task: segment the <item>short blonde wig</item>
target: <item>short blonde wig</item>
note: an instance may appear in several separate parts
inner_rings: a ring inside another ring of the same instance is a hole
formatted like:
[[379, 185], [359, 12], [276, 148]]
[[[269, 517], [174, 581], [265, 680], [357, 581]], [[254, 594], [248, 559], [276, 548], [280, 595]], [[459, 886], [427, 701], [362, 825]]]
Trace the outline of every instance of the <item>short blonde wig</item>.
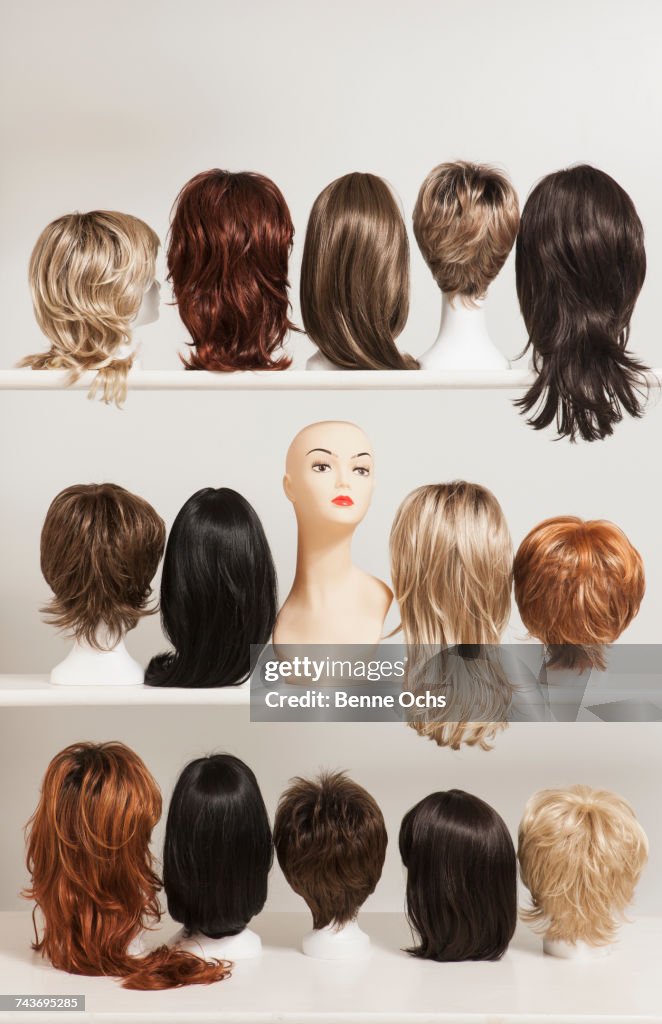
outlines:
[[647, 838], [630, 805], [616, 794], [576, 784], [568, 789], [552, 789], [539, 791], [528, 802], [520, 825], [518, 854], [522, 879], [531, 894], [532, 908], [524, 910], [521, 916], [548, 939], [572, 943], [583, 942], [593, 946], [607, 945], [613, 940], [627, 908], [633, 899], [636, 885], [647, 860], [648, 844]]
[[[463, 481], [425, 486], [412, 491], [399, 507], [391, 530], [390, 545], [392, 578], [406, 644], [440, 649], [452, 645], [497, 645], [510, 618], [512, 579], [512, 544], [506, 520], [498, 501], [487, 488]], [[480, 657], [456, 661], [453, 675], [442, 674], [445, 690], [454, 679], [458, 702], [447, 706], [447, 714], [456, 718], [454, 722], [431, 721], [412, 721], [412, 726], [440, 744], [457, 748], [462, 742], [488, 747], [487, 740], [505, 725], [505, 714], [512, 698], [512, 689], [495, 660]], [[469, 726], [462, 719], [461, 693], [469, 707], [481, 707], [487, 718], [490, 709], [497, 720]], [[424, 667], [416, 682], [430, 689], [430, 673]]]
[[50, 351], [28, 356], [18, 365], [39, 369], [69, 369], [72, 383], [85, 371], [97, 371], [89, 395], [92, 399], [100, 388], [103, 402], [121, 405], [126, 396], [126, 379], [133, 359], [117, 357], [119, 348], [130, 341], [133, 322], [139, 311], [144, 294], [155, 278], [155, 262], [159, 244], [158, 236], [146, 223], [130, 215], [109, 211], [68, 214], [49, 224], [40, 235], [32, 253], [29, 272], [34, 311], [39, 326], [51, 343]]
[[467, 306], [485, 296], [489, 286], [501, 269], [516, 240], [520, 218], [518, 195], [505, 174], [494, 167], [463, 162], [440, 164], [431, 171], [421, 186], [413, 214], [414, 233], [421, 252], [442, 292], [452, 301], [458, 295]]

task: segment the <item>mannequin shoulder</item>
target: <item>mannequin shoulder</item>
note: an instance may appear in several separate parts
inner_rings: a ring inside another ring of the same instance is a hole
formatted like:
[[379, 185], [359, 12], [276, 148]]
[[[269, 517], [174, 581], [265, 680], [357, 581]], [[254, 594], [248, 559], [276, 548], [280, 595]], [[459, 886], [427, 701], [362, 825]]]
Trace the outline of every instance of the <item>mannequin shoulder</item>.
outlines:
[[378, 578], [362, 572], [360, 573], [359, 591], [362, 605], [366, 606], [384, 619], [393, 601], [393, 593], [390, 588], [385, 582]]

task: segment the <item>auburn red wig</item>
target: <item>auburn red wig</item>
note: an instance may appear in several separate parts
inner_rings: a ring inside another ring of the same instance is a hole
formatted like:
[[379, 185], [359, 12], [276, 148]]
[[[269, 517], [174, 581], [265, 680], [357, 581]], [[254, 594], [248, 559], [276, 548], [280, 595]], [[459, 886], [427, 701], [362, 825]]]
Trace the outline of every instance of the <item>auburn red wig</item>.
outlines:
[[612, 523], [602, 520], [585, 521], [572, 515], [547, 519], [537, 526], [525, 537], [516, 554], [514, 565], [515, 596], [522, 621], [530, 634], [551, 648], [551, 664], [580, 668], [592, 666], [603, 669], [605, 665], [602, 647], [616, 640], [637, 614], [645, 592], [645, 578], [642, 558], [622, 531]]
[[[35, 921], [35, 949], [49, 959], [55, 968], [81, 975], [122, 977], [124, 987], [133, 989], [163, 989], [197, 983], [209, 983], [228, 976], [231, 965], [226, 961], [204, 961], [194, 955], [162, 946], [145, 955], [132, 955], [129, 945], [161, 917], [157, 893], [160, 887], [149, 848], [150, 835], [161, 814], [161, 792], [139, 756], [121, 743], [75, 743], [57, 754], [48, 766], [40, 794], [40, 801], [27, 827], [27, 864], [32, 884], [23, 894], [36, 902], [33, 920]], [[43, 919], [41, 939], [34, 915], [38, 909]]]
[[169, 276], [182, 320], [192, 337], [190, 356], [184, 361], [187, 368], [217, 371], [284, 369], [290, 365], [290, 358], [278, 352], [288, 331], [296, 329], [289, 319], [288, 264], [295, 229], [283, 195], [271, 180], [256, 173], [215, 169], [196, 175], [183, 187], [175, 203], [169, 235], [167, 257]]

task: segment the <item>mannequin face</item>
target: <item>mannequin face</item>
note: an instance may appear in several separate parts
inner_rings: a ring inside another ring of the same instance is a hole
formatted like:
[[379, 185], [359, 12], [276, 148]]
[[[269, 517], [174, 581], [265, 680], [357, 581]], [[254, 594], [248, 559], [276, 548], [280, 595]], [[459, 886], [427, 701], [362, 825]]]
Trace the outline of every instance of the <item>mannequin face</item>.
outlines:
[[133, 327], [140, 327], [155, 322], [159, 319], [160, 291], [160, 282], [155, 279], [145, 292], [140, 307], [133, 323]]
[[288, 499], [293, 503], [298, 522], [321, 526], [342, 525], [354, 528], [363, 519], [370, 505], [374, 484], [374, 460], [372, 446], [363, 431], [353, 423], [326, 421], [309, 425], [295, 437], [287, 453], [284, 487]]

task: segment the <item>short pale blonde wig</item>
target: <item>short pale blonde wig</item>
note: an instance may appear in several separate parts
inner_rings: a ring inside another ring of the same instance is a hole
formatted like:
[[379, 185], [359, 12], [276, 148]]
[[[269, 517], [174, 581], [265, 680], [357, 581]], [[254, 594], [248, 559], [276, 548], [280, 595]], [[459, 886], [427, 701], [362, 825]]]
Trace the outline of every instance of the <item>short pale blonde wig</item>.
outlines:
[[144, 294], [155, 278], [155, 264], [159, 243], [158, 236], [147, 224], [135, 217], [111, 211], [68, 214], [49, 224], [40, 235], [31, 256], [29, 274], [35, 316], [41, 329], [52, 344], [48, 352], [26, 356], [19, 365], [39, 369], [69, 369], [72, 383], [85, 371], [97, 371], [89, 395], [91, 399], [100, 388], [103, 402], [121, 405], [126, 396], [127, 376], [133, 358], [118, 358], [118, 350], [131, 339], [132, 324], [140, 308]]
[[467, 306], [484, 297], [489, 286], [501, 269], [514, 244], [518, 230], [520, 217], [518, 196], [512, 184], [503, 172], [493, 167], [465, 162], [442, 163], [431, 171], [421, 186], [413, 214], [414, 233], [421, 252], [442, 292], [452, 301], [458, 295]]
[[592, 789], [584, 785], [576, 785], [566, 789], [539, 790], [528, 802], [520, 825], [518, 854], [522, 880], [530, 892], [532, 907], [523, 911], [521, 916], [548, 939], [599, 946], [609, 944], [614, 938], [627, 908], [633, 900], [635, 888], [648, 857], [648, 843], [646, 835], [629, 804], [613, 792]]
[[[482, 486], [462, 481], [422, 486], [410, 493], [399, 507], [391, 530], [390, 545], [392, 579], [406, 644], [415, 647], [442, 649], [451, 645], [497, 645], [510, 618], [513, 556], [512, 543], [503, 511], [493, 494]], [[456, 748], [462, 743], [477, 744], [488, 750], [488, 739], [505, 726], [505, 714], [512, 698], [512, 688], [494, 658], [479, 657], [456, 660], [451, 675], [446, 674], [447, 663], [436, 662], [441, 669], [441, 688], [448, 692], [452, 682], [455, 697], [447, 706], [445, 716], [456, 720], [440, 722], [437, 711], [433, 722], [424, 716], [411, 722], [414, 729], [441, 744]], [[496, 720], [470, 724], [462, 720], [462, 698], [468, 709], [480, 707], [486, 720], [491, 711]], [[430, 671], [420, 665], [408, 678], [430, 690]], [[422, 655], [429, 660], [430, 649]]]

